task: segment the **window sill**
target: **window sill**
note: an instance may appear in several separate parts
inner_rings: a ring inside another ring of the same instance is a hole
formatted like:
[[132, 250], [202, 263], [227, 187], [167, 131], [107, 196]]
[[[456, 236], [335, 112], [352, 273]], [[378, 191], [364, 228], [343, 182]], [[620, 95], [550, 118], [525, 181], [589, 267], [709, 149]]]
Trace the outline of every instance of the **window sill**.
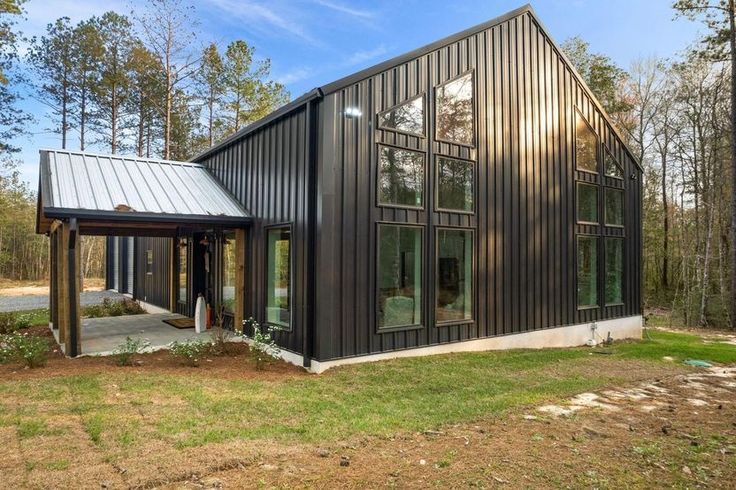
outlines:
[[406, 331], [411, 331], [424, 329], [426, 327], [423, 325], [407, 325], [403, 326], [382, 327], [376, 328], [376, 333], [381, 334], [392, 333]]
[[439, 328], [446, 327], [462, 325], [470, 325], [475, 324], [475, 319], [464, 319], [462, 320], [454, 320], [450, 321], [436, 322], [435, 328]]

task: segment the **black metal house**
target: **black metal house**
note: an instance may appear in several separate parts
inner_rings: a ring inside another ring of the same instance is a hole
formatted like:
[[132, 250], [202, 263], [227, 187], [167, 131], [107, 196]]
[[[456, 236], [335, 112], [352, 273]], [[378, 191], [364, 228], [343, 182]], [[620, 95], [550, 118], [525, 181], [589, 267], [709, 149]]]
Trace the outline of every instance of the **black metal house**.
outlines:
[[607, 337], [638, 337], [641, 331], [641, 169], [595, 97], [550, 37], [529, 5], [497, 18], [309, 92], [192, 159], [203, 165], [251, 216], [242, 249], [234, 248], [226, 225], [194, 230], [182, 225], [173, 237], [109, 238], [108, 287], [127, 291], [147, 302], [191, 316], [199, 292], [214, 305], [227, 305], [237, 291], [232, 264], [243, 260], [243, 315], [278, 327], [276, 337], [287, 359], [319, 371], [340, 363], [450, 351], [577, 345]]

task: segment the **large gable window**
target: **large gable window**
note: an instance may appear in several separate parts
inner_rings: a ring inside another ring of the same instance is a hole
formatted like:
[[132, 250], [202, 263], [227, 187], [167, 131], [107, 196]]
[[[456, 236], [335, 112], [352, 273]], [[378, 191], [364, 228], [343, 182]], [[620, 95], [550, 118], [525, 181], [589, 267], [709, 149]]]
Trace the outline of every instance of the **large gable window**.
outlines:
[[379, 128], [389, 129], [412, 134], [420, 135], [424, 135], [424, 96], [418, 96], [393, 108], [383, 112], [378, 115], [378, 122]]
[[436, 139], [464, 145], [472, 146], [474, 142], [473, 78], [472, 73], [468, 73], [436, 87]]
[[424, 154], [419, 152], [389, 147], [379, 147], [378, 192], [378, 201], [380, 205], [415, 207], [419, 208], [423, 207], [423, 197], [425, 166]]
[[606, 176], [622, 179], [623, 177], [623, 171], [621, 166], [614, 156], [612, 154], [607, 147], [604, 146], [604, 172]]
[[577, 242], [577, 300], [579, 308], [588, 308], [598, 306], [598, 237], [579, 235]]
[[577, 182], [577, 221], [584, 223], [598, 223], [598, 186]]
[[456, 159], [439, 156], [437, 158], [437, 205], [438, 209], [463, 212], [473, 212], [474, 206], [474, 164], [470, 161]]
[[607, 187], [605, 189], [605, 224], [608, 226], [624, 226], [624, 190]]
[[473, 231], [463, 229], [447, 229], [443, 228], [437, 230], [436, 299], [436, 320], [438, 324], [450, 322], [467, 322], [473, 319], [472, 309], [473, 287], [472, 281], [473, 253]]
[[422, 228], [415, 226], [404, 226], [389, 224], [378, 224], [378, 278], [377, 319], [378, 329], [404, 328], [408, 327], [421, 326], [422, 322]]
[[597, 173], [598, 171], [597, 157], [598, 151], [597, 152], [598, 141], [597, 137], [593, 130], [583, 116], [577, 111], [575, 111], [576, 117], [575, 148], [576, 167], [580, 170]]

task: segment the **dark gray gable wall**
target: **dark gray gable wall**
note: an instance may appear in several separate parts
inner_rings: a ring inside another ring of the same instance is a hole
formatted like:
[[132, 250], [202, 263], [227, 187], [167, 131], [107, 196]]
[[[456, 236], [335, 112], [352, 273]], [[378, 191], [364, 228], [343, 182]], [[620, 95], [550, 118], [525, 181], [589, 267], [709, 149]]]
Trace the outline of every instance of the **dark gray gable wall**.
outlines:
[[[318, 219], [315, 357], [322, 360], [508, 334], [640, 313], [640, 171], [572, 72], [529, 12], [525, 13], [325, 95], [320, 105], [320, 130], [318, 146]], [[626, 226], [621, 230], [607, 230], [606, 234], [625, 234], [625, 306], [578, 311], [576, 304], [575, 225], [575, 178], [588, 178], [574, 169], [574, 109], [578, 107], [625, 168]], [[377, 334], [375, 317], [376, 225], [378, 221], [422, 224], [424, 228], [424, 329]], [[475, 229], [475, 321], [470, 324], [436, 327], [433, 319], [435, 226], [457, 226]], [[424, 211], [376, 207], [376, 155], [378, 142], [426, 151], [427, 197]], [[433, 139], [434, 87], [470, 70], [475, 76], [477, 146], [472, 148], [437, 142]], [[434, 155], [438, 153], [477, 161], [476, 212], [473, 216], [434, 211]], [[376, 129], [376, 114], [422, 93], [426, 94], [427, 139]], [[348, 119], [343, 115], [347, 107], [359, 107], [363, 117]]]

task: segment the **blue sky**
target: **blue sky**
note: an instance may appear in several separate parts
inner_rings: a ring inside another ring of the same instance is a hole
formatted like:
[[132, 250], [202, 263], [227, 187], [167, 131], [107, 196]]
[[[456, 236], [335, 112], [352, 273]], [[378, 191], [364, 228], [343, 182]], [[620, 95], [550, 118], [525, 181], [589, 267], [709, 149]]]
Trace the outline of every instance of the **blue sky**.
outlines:
[[[234, 39], [244, 39], [256, 47], [258, 55], [272, 59], [272, 77], [286, 85], [293, 98], [308, 90], [507, 12], [526, 2], [518, 0], [198, 0], [196, 13], [201, 36], [191, 44], [194, 49], [212, 40], [223, 46]], [[578, 34], [590, 43], [592, 50], [606, 54], [625, 69], [636, 58], [649, 56], [674, 57], [697, 38], [700, 25], [683, 19], [675, 19], [670, 0], [542, 0], [530, 2], [552, 37], [559, 42]], [[61, 16], [68, 16], [75, 22], [110, 9], [125, 13], [142, 7], [144, 0], [29, 0], [26, 5], [27, 15], [19, 27], [27, 35], [42, 34], [46, 24]], [[15, 143], [24, 150], [20, 153], [22, 176], [35, 188], [37, 180], [38, 149], [44, 147], [60, 148], [60, 136], [45, 131], [50, 127], [42, 105], [28, 98], [22, 105], [36, 117], [36, 123], [29, 129], [31, 134], [19, 138]], [[72, 134], [72, 144], [78, 143]]]

